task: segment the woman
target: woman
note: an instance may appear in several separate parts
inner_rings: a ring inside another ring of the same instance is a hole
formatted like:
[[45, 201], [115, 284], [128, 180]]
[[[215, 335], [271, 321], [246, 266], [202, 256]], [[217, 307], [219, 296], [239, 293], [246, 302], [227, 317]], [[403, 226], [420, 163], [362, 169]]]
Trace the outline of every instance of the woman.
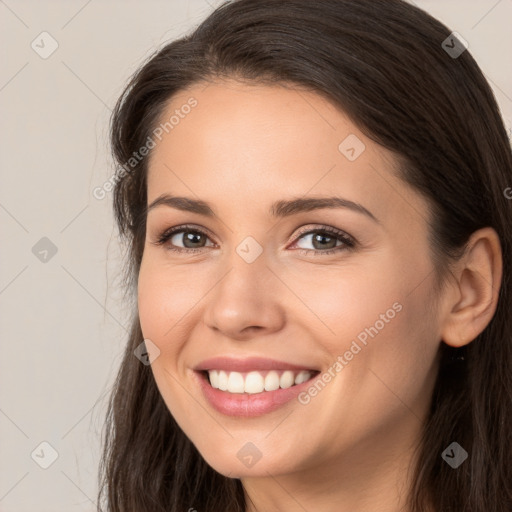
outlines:
[[166, 45], [137, 72], [116, 105], [112, 122], [112, 148], [119, 167], [114, 193], [116, 220], [129, 249], [126, 284], [136, 302], [131, 333], [109, 408], [100, 494], [108, 511], [316, 511], [506, 512], [512, 507], [511, 435], [512, 363], [510, 265], [512, 160], [509, 141], [493, 94], [462, 39], [421, 10], [399, 0], [237, 0], [218, 8], [190, 35]]

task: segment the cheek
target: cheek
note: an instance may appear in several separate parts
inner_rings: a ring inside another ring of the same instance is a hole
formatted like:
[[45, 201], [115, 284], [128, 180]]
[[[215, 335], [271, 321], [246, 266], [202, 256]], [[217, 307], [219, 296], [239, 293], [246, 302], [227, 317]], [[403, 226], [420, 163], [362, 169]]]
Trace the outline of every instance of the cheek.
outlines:
[[185, 271], [174, 271], [170, 268], [160, 264], [153, 263], [149, 258], [141, 264], [138, 282], [138, 309], [142, 332], [146, 338], [154, 339], [161, 347], [161, 351], [174, 344], [164, 342], [164, 340], [176, 339], [181, 325], [187, 322], [187, 315], [193, 311], [194, 306], [204, 294], [199, 280], [190, 278], [190, 273]]
[[349, 386], [362, 402], [368, 404], [367, 413], [373, 415], [376, 423], [386, 417], [395, 418], [397, 414], [413, 414], [419, 418], [425, 413], [432, 391], [436, 375], [436, 356], [439, 345], [436, 326], [433, 318], [429, 318], [428, 307], [428, 288], [429, 284], [428, 280], [411, 292], [411, 287], [397, 287], [383, 300], [372, 302], [373, 311], [368, 317], [364, 326], [353, 326], [351, 337], [361, 348], [359, 354], [355, 356], [347, 369], [350, 375]]
[[184, 278], [180, 280], [172, 277], [173, 273], [169, 268], [164, 269], [161, 264], [152, 261], [148, 256], [142, 263], [138, 280], [138, 311], [141, 328], [144, 338], [152, 341], [160, 351], [160, 355], [151, 363], [151, 370], [160, 393], [168, 408], [179, 423], [186, 426], [186, 418], [181, 417], [179, 412], [187, 410], [187, 397], [183, 395], [182, 387], [178, 382], [183, 379], [184, 368], [180, 367], [180, 355], [185, 345], [186, 336], [183, 331], [187, 318], [186, 314], [190, 312], [191, 306], [195, 303], [193, 293], [186, 285]]
[[[347, 434], [347, 438], [354, 439], [374, 433], [380, 435], [399, 421], [416, 421], [424, 415], [431, 395], [435, 374], [433, 363], [436, 351], [436, 343], [428, 324], [420, 294], [403, 298], [399, 289], [393, 290], [390, 301], [388, 296], [380, 296], [374, 288], [371, 298], [346, 308], [334, 327], [338, 340], [329, 342], [330, 361], [332, 378], [326, 386], [326, 390], [318, 393], [319, 399], [311, 395], [312, 416], [321, 425], [339, 425]], [[325, 452], [330, 453], [333, 449], [332, 443], [326, 441]], [[345, 442], [345, 438], [339, 440], [340, 446]], [[327, 405], [336, 403], [335, 408]], [[398, 296], [402, 299], [394, 301]]]
[[169, 310], [169, 298], [172, 290], [167, 290], [159, 278], [158, 273], [153, 270], [152, 265], [143, 261], [140, 271], [138, 281], [138, 307], [139, 317], [144, 338], [155, 340], [160, 337], [163, 332], [165, 312]]
[[347, 267], [316, 271], [316, 275], [311, 272], [293, 275], [294, 291], [302, 302], [297, 309], [303, 308], [303, 303], [308, 307], [307, 315], [311, 320], [309, 324], [317, 334], [317, 340], [321, 342], [334, 359], [349, 349], [353, 340], [357, 340], [362, 347], [376, 337], [382, 337], [382, 333], [390, 330], [389, 326], [393, 323], [399, 322], [404, 294], [403, 287], [392, 275], [393, 269], [386, 268], [383, 261], [375, 258], [375, 262], [356, 261], [355, 258]]
[[330, 364], [334, 364], [342, 356], [343, 374], [351, 376], [343, 384], [359, 394], [363, 388], [368, 390], [367, 399], [388, 393], [393, 398], [385, 383], [414, 400], [414, 395], [421, 392], [423, 386], [429, 383], [433, 363], [439, 346], [438, 333], [434, 318], [430, 318], [428, 303], [432, 281], [429, 277], [430, 269], [428, 261], [421, 258], [406, 258], [402, 261], [391, 253], [375, 259], [373, 264], [345, 269], [336, 276], [325, 276], [317, 281], [317, 287], [311, 286], [311, 279], [302, 280], [303, 286], [299, 293], [304, 302], [309, 305], [314, 314], [314, 323], [318, 325], [319, 339], [329, 355]]

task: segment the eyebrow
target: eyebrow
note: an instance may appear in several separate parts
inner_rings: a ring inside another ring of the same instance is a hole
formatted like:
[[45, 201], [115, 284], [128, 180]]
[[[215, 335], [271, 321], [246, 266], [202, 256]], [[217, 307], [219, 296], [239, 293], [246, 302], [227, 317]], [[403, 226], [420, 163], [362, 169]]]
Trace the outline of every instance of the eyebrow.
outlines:
[[[277, 218], [288, 217], [299, 213], [322, 209], [346, 208], [367, 216], [375, 222], [380, 224], [380, 222], [370, 211], [360, 204], [337, 196], [321, 197], [313, 197], [299, 198], [288, 200], [280, 200], [273, 203], [270, 208], [269, 212], [272, 217]], [[146, 210], [146, 215], [155, 208], [163, 205], [173, 208], [202, 215], [208, 217], [212, 217], [216, 216], [214, 210], [208, 202], [201, 200], [167, 194], [162, 194], [149, 205]]]

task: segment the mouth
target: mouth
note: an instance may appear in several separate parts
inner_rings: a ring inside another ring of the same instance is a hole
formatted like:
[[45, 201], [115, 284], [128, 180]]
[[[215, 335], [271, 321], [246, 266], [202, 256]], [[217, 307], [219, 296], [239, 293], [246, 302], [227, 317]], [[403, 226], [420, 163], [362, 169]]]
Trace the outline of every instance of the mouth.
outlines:
[[255, 394], [266, 393], [278, 390], [291, 388], [309, 381], [318, 375], [321, 371], [315, 370], [256, 370], [245, 372], [241, 372], [218, 369], [202, 370], [200, 372], [212, 388], [232, 394]]
[[230, 355], [224, 356], [218, 356], [204, 360], [191, 369], [194, 381], [205, 399], [213, 409], [226, 416], [253, 417], [264, 415], [294, 402], [303, 403], [293, 399], [299, 397], [317, 376], [321, 371], [317, 368], [310, 368], [302, 364], [256, 356], [241, 358], [237, 358]]
[[198, 386], [207, 402], [218, 412], [226, 416], [252, 418], [265, 415], [279, 409], [285, 405], [298, 401], [294, 400], [310, 385], [312, 380], [321, 372], [317, 370], [265, 370], [241, 372], [214, 369], [208, 370], [196, 370], [193, 373]]

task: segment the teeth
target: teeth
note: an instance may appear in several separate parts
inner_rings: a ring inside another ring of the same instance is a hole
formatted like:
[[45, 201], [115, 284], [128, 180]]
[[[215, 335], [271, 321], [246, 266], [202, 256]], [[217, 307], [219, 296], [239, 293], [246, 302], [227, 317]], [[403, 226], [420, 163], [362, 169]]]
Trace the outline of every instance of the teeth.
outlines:
[[227, 390], [228, 384], [228, 377], [225, 371], [220, 371], [218, 375], [218, 389], [225, 391]]
[[312, 372], [308, 371], [293, 372], [288, 370], [281, 372], [272, 370], [267, 372], [252, 371], [247, 373], [233, 372], [228, 372], [221, 370], [208, 370], [211, 387], [232, 393], [245, 393], [252, 394], [276, 390], [280, 388], [285, 389], [295, 385], [300, 384], [310, 379]]
[[303, 371], [299, 373], [295, 378], [294, 384], [300, 384], [306, 381], [311, 377], [311, 373], [306, 371]]
[[[245, 383], [243, 384], [244, 392], [253, 394], [254, 393], [259, 393], [264, 391], [264, 378], [259, 372], [253, 371], [248, 373], [245, 379]], [[244, 378], [239, 374], [242, 378], [242, 382]]]
[[265, 391], [270, 391], [277, 390], [280, 386], [280, 381], [279, 374], [275, 371], [271, 371], [266, 375], [265, 379], [264, 386]]
[[219, 372], [215, 370], [209, 372], [209, 376], [210, 382], [212, 386], [213, 387], [218, 389], [219, 387]]
[[280, 378], [280, 387], [284, 389], [291, 387], [294, 383], [294, 376], [293, 372], [289, 371], [284, 371]]
[[242, 374], [237, 372], [230, 372], [228, 380], [227, 390], [232, 393], [244, 393], [244, 379]]

